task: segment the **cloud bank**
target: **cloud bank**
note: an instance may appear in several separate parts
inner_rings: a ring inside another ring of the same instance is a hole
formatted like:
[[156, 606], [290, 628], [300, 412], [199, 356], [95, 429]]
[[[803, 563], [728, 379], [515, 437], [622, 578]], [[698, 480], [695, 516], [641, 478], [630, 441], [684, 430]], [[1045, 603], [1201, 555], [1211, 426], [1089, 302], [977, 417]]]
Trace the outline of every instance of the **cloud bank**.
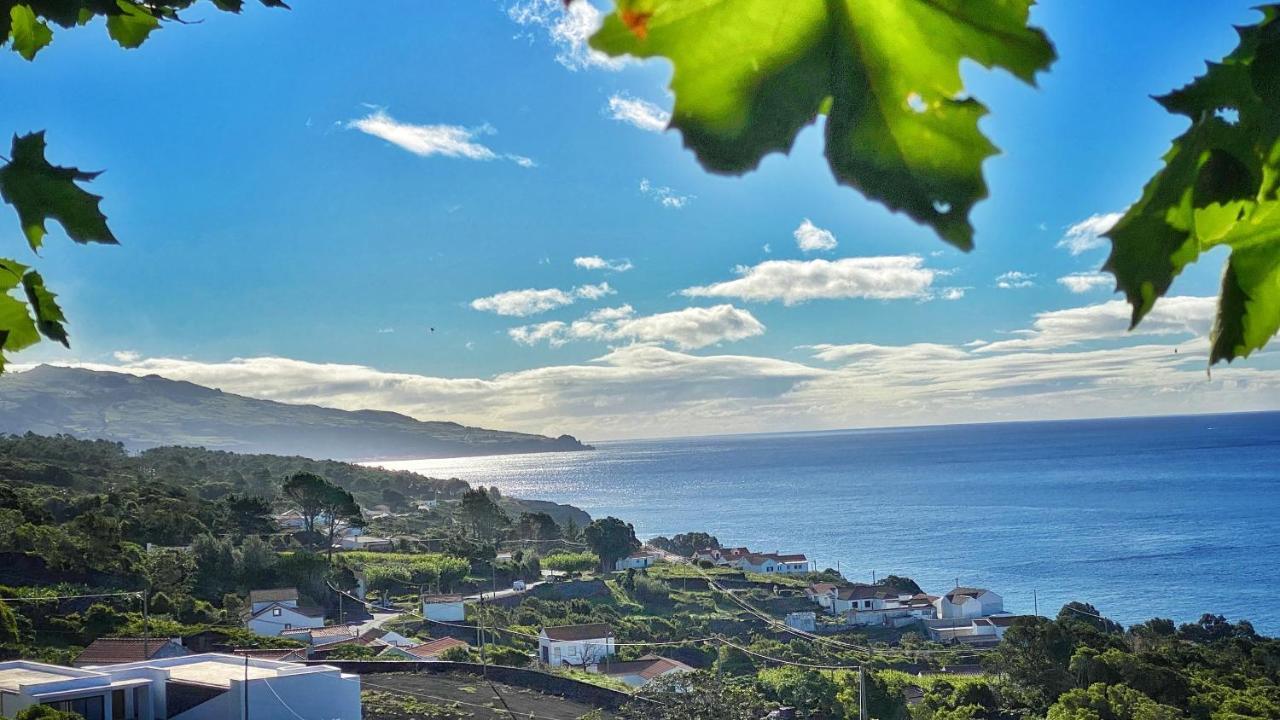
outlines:
[[645, 316], [636, 316], [630, 305], [600, 309], [573, 323], [554, 321], [509, 329], [509, 336], [518, 343], [532, 345], [544, 342], [555, 348], [572, 341], [664, 343], [683, 349], [696, 349], [725, 342], [732, 342], [763, 334], [766, 328], [748, 311], [725, 304], [706, 308], [696, 307]]
[[820, 299], [850, 299], [854, 298], [883, 300], [927, 298], [938, 271], [924, 267], [923, 259], [916, 256], [880, 256], [826, 260], [769, 260], [754, 266], [740, 266], [735, 269], [737, 279], [683, 289], [680, 294], [690, 297], [724, 297], [756, 302], [780, 301], [789, 306]]

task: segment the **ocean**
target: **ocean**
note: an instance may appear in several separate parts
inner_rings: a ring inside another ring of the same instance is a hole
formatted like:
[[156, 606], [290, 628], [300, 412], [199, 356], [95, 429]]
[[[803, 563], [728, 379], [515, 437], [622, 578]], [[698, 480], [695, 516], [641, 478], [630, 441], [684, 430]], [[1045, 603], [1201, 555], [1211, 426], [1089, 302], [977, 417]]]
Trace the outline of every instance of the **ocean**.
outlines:
[[867, 581], [890, 573], [914, 578], [927, 591], [938, 594], [958, 584], [987, 587], [1004, 596], [1006, 611], [1052, 615], [1071, 599], [1092, 602], [1106, 615], [1128, 625], [1158, 616], [1186, 623], [1208, 612], [1251, 621], [1261, 633], [1280, 635], [1280, 605], [1273, 602], [1280, 587], [1280, 413], [1243, 414], [947, 426], [604, 442], [595, 451], [394, 462], [383, 465], [500, 488], [504, 494], [574, 504], [597, 517], [613, 515], [633, 523], [640, 538], [697, 530], [711, 532], [725, 545], [746, 545], [757, 551], [804, 552], [822, 568], [837, 567], [852, 580]]

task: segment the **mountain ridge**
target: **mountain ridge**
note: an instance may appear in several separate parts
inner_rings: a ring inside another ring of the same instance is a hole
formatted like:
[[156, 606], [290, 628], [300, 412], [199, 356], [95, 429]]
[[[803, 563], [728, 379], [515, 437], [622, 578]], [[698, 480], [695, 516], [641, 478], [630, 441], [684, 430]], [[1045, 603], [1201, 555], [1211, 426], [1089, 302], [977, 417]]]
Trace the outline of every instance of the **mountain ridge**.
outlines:
[[593, 449], [567, 434], [554, 438], [534, 434], [470, 427], [451, 421], [421, 421], [393, 411], [366, 409], [354, 411], [252, 398], [182, 380], [41, 364], [29, 371], [0, 375], [0, 433], [68, 434], [77, 437], [118, 441], [135, 451], [168, 445], [188, 445], [235, 452], [292, 455], [351, 461], [456, 457], [537, 452], [575, 451]]

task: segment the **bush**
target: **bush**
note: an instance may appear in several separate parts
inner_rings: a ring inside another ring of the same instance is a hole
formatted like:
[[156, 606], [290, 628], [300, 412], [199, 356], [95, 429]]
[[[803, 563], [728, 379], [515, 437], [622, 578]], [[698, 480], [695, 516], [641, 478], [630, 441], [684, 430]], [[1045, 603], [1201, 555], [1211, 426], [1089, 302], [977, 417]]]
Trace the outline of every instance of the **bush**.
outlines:
[[599, 566], [599, 559], [595, 554], [586, 552], [578, 553], [555, 553], [542, 558], [541, 566], [547, 569], [570, 573], [583, 572], [588, 572]]

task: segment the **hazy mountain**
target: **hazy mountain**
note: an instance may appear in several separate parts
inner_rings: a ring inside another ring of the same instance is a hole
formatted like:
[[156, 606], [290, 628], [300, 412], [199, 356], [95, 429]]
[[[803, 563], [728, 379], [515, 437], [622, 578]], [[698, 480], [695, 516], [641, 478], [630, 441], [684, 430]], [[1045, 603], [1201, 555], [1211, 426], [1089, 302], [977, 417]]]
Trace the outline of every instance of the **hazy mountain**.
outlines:
[[397, 413], [381, 411], [347, 411], [310, 405], [294, 405], [239, 396], [187, 382], [125, 374], [41, 365], [29, 371], [0, 375], [0, 433], [70, 434], [79, 438], [116, 440], [135, 450], [171, 444], [248, 453], [265, 453], [347, 460], [443, 457], [591, 449], [570, 436], [550, 437], [469, 427], [450, 422], [423, 422]]

